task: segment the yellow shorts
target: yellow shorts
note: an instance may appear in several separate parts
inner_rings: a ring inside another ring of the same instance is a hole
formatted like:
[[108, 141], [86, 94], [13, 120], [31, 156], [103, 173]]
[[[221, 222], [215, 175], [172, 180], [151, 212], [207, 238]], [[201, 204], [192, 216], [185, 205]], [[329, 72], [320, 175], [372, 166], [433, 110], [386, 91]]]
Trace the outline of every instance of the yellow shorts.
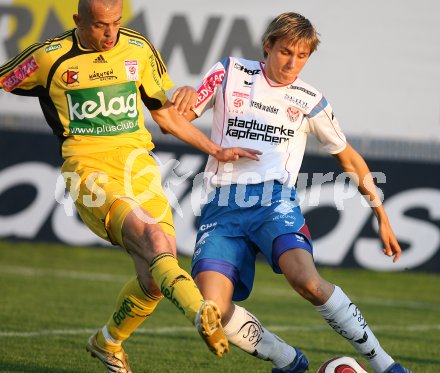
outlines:
[[161, 178], [158, 166], [146, 149], [122, 148], [112, 152], [98, 153], [70, 157], [66, 159], [62, 167], [62, 173], [71, 196], [82, 220], [94, 233], [112, 243], [122, 245], [122, 227], [125, 217], [133, 210], [139, 211], [138, 207], [142, 207], [149, 215], [139, 214], [139, 218], [148, 223], [159, 223], [165, 233], [175, 236], [171, 209], [166, 195], [161, 186]]

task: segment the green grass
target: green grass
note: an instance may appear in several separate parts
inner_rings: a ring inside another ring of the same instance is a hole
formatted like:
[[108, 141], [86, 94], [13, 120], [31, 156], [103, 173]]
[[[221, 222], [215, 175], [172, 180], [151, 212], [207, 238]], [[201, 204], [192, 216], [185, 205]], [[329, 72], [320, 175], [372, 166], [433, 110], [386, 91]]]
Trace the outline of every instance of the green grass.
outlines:
[[[73, 248], [59, 245], [0, 242], [0, 372], [88, 373], [105, 371], [100, 362], [89, 357], [85, 350], [85, 343], [92, 331], [103, 325], [112, 311], [116, 296], [122, 286], [134, 273], [129, 256], [120, 249]], [[440, 345], [440, 276], [420, 273], [381, 273], [359, 270], [321, 268], [320, 272], [327, 279], [340, 285], [358, 306], [384, 348], [397, 360], [418, 373], [440, 373], [440, 357], [437, 350]], [[165, 299], [159, 305], [156, 311], [125, 344], [134, 373], [155, 372], [270, 372], [271, 364], [248, 355], [234, 347], [220, 360], [210, 353], [188, 321]], [[257, 316], [263, 324], [291, 344], [300, 347], [307, 355], [311, 363], [309, 372], [315, 372], [322, 362], [333, 356], [342, 355], [358, 356], [349, 344], [330, 329], [310, 304], [291, 291], [281, 276], [274, 275], [264, 263], [258, 263], [256, 280], [252, 296], [242, 304]], [[181, 258], [181, 264], [185, 269], [189, 269], [189, 259]]]

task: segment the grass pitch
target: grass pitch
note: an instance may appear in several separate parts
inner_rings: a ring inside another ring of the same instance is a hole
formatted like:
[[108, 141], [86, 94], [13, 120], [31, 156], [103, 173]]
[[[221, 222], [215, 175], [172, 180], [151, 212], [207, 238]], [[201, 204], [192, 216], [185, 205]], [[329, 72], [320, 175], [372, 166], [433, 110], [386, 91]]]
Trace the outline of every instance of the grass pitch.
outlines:
[[[106, 321], [112, 311], [115, 298], [122, 286], [134, 273], [129, 256], [120, 249], [98, 248], [78, 248], [49, 244], [14, 243], [0, 241], [0, 372], [88, 373], [105, 371], [104, 366], [86, 353], [85, 346], [88, 336]], [[440, 357], [437, 350], [440, 345], [440, 275], [407, 272], [403, 273], [380, 273], [358, 270], [321, 268], [320, 272], [325, 278], [340, 285], [357, 305], [385, 349], [397, 360], [417, 373], [440, 373]], [[209, 352], [195, 330], [173, 305], [164, 299], [159, 305], [156, 311], [125, 344], [134, 373], [165, 372], [219, 372], [271, 372], [271, 364], [248, 355], [234, 347], [220, 360]], [[301, 348], [310, 360], [310, 372], [315, 372], [322, 362], [336, 355], [347, 355], [359, 358], [351, 345], [334, 333], [308, 303], [293, 292], [282, 277], [274, 275], [264, 262], [257, 264], [257, 276], [252, 296], [242, 304], [257, 316], [264, 325], [291, 344]], [[189, 270], [189, 258], [180, 258], [181, 266]]]

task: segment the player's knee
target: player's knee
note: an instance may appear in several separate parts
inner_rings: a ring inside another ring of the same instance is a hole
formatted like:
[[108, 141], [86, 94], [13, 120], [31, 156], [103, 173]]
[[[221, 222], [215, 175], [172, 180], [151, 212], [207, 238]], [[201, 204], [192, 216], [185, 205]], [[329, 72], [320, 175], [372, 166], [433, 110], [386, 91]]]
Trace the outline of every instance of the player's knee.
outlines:
[[322, 304], [329, 296], [327, 287], [325, 282], [319, 277], [315, 276], [313, 277], [305, 277], [298, 279], [294, 285], [294, 289], [304, 298], [309, 301], [313, 304]]
[[170, 243], [160, 225], [158, 224], [151, 225], [138, 220], [133, 220], [131, 224], [126, 226], [124, 230], [124, 246], [129, 253], [140, 257], [148, 263], [150, 263], [154, 257], [165, 252], [174, 252], [170, 246]]
[[169, 241], [160, 225], [156, 224], [154, 230], [149, 227], [146, 228], [143, 233], [143, 237], [142, 242], [146, 242], [149, 241], [149, 246], [154, 257], [155, 256], [165, 252], [170, 252], [171, 250]]

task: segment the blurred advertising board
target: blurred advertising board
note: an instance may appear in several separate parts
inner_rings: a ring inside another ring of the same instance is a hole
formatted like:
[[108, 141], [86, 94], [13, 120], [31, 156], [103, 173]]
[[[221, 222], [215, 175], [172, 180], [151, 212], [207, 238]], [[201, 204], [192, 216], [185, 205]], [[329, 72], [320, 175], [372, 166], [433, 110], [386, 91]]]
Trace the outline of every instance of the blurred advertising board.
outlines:
[[[385, 197], [384, 204], [397, 237], [404, 251], [398, 263], [394, 264], [382, 254], [374, 216], [355, 187], [347, 184], [345, 175], [340, 172], [334, 159], [329, 156], [306, 154], [298, 182], [298, 189], [302, 208], [314, 241], [315, 260], [319, 265], [360, 267], [383, 271], [403, 270], [440, 271], [440, 163], [424, 163], [406, 160], [367, 159], [381, 193]], [[91, 233], [80, 220], [75, 211], [72, 200], [65, 192], [63, 179], [60, 174], [61, 159], [56, 138], [49, 134], [0, 131], [0, 239], [59, 242], [74, 246], [89, 245], [94, 246], [109, 245]], [[181, 143], [163, 141], [156, 143], [155, 154], [161, 169], [163, 185], [173, 207], [179, 254], [192, 255], [196, 232], [195, 228], [203, 195], [202, 185], [198, 182], [206, 159], [204, 155]]]

